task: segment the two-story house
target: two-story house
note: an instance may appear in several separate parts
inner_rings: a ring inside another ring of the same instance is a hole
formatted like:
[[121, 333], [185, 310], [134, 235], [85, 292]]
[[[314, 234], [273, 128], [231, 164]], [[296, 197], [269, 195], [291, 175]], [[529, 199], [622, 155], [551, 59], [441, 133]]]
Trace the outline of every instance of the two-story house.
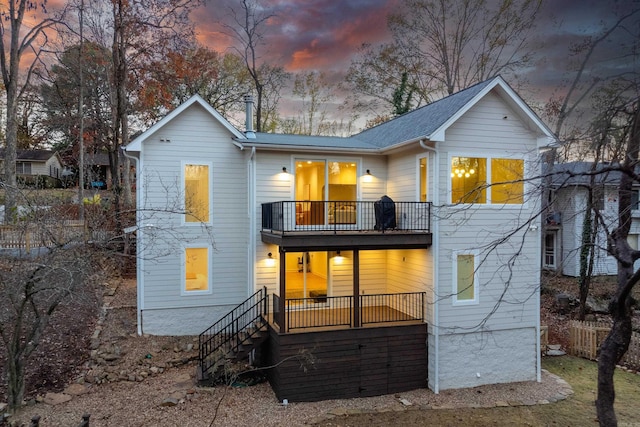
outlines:
[[125, 152], [137, 161], [138, 332], [165, 335], [201, 333], [202, 374], [215, 367], [205, 361], [219, 344], [242, 329], [250, 336], [258, 321], [269, 338], [261, 347], [262, 363], [277, 366], [267, 372], [278, 398], [292, 401], [375, 395], [429, 386], [433, 391], [495, 383], [540, 379], [539, 277], [541, 252], [538, 151], [557, 142], [551, 132], [503, 79], [499, 76], [347, 138], [253, 133], [251, 103], [248, 99], [247, 130], [240, 132], [198, 96], [194, 96], [130, 143]]
[[[580, 260], [584, 227], [587, 210], [589, 193], [591, 191], [593, 208], [598, 212], [599, 220], [591, 213], [591, 226], [596, 225], [593, 241], [594, 246], [592, 275], [617, 275], [617, 260], [607, 252], [607, 236], [618, 224], [618, 189], [621, 173], [615, 169], [615, 165], [582, 161], [554, 164], [550, 174], [549, 204], [545, 217], [545, 231], [543, 251], [543, 268], [577, 278], [580, 274]], [[633, 249], [639, 249], [640, 233], [640, 211], [638, 205], [640, 187], [634, 189], [632, 200], [632, 222], [627, 241]]]

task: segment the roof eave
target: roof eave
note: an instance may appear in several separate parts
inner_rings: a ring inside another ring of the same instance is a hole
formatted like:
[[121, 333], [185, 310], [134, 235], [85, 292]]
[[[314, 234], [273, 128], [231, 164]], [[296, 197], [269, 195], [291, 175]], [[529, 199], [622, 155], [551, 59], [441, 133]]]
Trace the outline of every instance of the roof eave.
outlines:
[[315, 146], [292, 145], [284, 144], [268, 144], [244, 140], [241, 141], [235, 140], [238, 146], [244, 148], [254, 148], [269, 151], [294, 151], [317, 152], [321, 152], [326, 153], [330, 152], [341, 153], [353, 153], [355, 152], [360, 153], [381, 154], [382, 150], [379, 148], [361, 148], [339, 147]]

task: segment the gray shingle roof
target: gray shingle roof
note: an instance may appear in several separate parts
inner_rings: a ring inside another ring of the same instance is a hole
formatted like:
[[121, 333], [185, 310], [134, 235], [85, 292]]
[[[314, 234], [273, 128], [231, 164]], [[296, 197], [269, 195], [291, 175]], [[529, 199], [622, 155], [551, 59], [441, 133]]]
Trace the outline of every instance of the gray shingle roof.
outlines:
[[620, 182], [621, 172], [613, 169], [617, 166], [609, 163], [601, 163], [597, 164], [595, 170], [592, 170], [593, 162], [576, 161], [572, 162], [556, 164], [553, 166], [552, 183], [551, 185], [555, 187], [576, 186], [590, 186], [591, 175], [594, 175], [596, 184], [616, 185]]
[[[45, 162], [55, 155], [55, 151], [45, 150], [16, 150], [16, 160], [19, 161]], [[4, 157], [5, 148], [0, 148], [0, 157]]]
[[413, 140], [430, 135], [438, 129], [495, 79], [489, 79], [449, 96], [417, 109], [355, 135], [354, 137], [365, 140], [381, 148], [385, 148], [406, 141]]
[[281, 134], [267, 133], [255, 133], [256, 139], [242, 140], [242, 142], [246, 142], [269, 145], [277, 145], [297, 147], [329, 148], [352, 149], [365, 149], [376, 150], [377, 147], [365, 141], [352, 137], [311, 136], [307, 135]]
[[461, 91], [366, 130], [350, 137], [332, 137], [263, 133], [256, 133], [256, 139], [240, 140], [244, 143], [252, 143], [264, 145], [289, 145], [293, 147], [331, 148], [348, 149], [367, 149], [374, 150], [386, 148], [408, 141], [430, 136], [473, 99], [478, 94], [495, 80], [494, 78], [477, 84]]

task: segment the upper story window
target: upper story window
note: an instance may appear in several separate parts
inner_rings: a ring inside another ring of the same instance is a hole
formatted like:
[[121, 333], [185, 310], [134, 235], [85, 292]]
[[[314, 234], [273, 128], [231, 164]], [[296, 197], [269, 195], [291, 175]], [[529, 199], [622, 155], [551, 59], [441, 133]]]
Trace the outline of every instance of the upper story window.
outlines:
[[210, 193], [210, 165], [202, 164], [190, 164], [188, 163], [184, 165], [183, 175], [184, 173], [184, 195], [185, 217], [185, 222], [190, 223], [206, 223], [210, 222], [210, 204], [211, 200]]
[[524, 159], [470, 157], [451, 157], [451, 203], [501, 204], [524, 204]]

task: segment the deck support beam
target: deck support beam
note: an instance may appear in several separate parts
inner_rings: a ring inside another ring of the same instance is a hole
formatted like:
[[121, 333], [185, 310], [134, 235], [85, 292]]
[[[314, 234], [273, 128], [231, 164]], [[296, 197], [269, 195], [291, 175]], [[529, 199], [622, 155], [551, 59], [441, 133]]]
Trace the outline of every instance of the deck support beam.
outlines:
[[359, 273], [359, 250], [354, 248], [353, 253], [353, 315], [353, 324], [355, 328], [361, 327], [361, 318], [360, 311], [361, 311], [359, 295], [360, 294]]
[[286, 328], [287, 316], [285, 311], [286, 295], [286, 253], [284, 252], [282, 247], [279, 247], [279, 272], [280, 288], [279, 292], [280, 294], [278, 311], [279, 309], [279, 316], [281, 320], [279, 323], [280, 333], [286, 333]]

